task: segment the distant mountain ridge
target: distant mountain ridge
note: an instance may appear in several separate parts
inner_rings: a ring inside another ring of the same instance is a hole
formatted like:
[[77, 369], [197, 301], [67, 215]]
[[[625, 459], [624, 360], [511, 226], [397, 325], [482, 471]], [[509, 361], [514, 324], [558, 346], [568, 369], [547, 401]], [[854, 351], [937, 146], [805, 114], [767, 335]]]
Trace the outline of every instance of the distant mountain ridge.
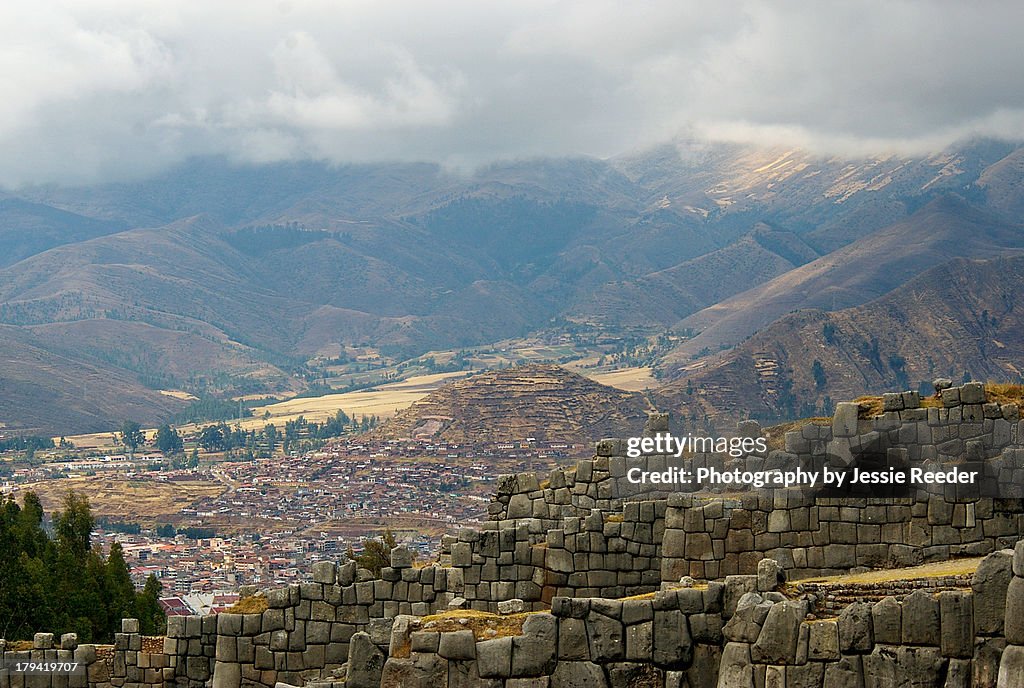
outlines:
[[[166, 417], [175, 403], [154, 390], [169, 386], [227, 394], [299, 392], [310, 383], [302, 365], [308, 358], [346, 346], [369, 345], [399, 356], [488, 343], [554, 327], [594, 326], [614, 337], [624, 332], [694, 334], [657, 366], [664, 379], [688, 378], [692, 364], [705, 364], [796, 308], [840, 309], [874, 300], [926, 270], [962, 255], [982, 258], [1009, 255], [1020, 248], [1021, 146], [976, 140], [930, 156], [844, 159], [791, 150], [682, 142], [615, 159], [530, 160], [495, 164], [461, 176], [427, 164], [326, 165], [306, 162], [243, 167], [215, 159], [195, 160], [144, 181], [79, 188], [33, 188], [0, 193], [0, 324], [22, 333], [40, 353], [0, 360], [0, 381], [22, 379], [30, 390], [0, 421], [13, 428], [71, 432], [111, 429], [128, 414], [146, 421]], [[54, 402], [88, 365], [111, 371], [107, 379], [126, 381], [138, 403], [110, 400], [69, 413]]]

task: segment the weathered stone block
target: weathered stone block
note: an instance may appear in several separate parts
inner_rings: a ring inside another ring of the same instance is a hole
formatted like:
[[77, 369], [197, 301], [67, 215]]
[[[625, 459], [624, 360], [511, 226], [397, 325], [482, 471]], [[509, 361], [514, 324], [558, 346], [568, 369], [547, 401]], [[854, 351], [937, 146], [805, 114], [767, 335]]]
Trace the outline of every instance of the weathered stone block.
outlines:
[[901, 626], [903, 644], [910, 645], [931, 645], [938, 646], [940, 642], [939, 608], [937, 600], [933, 598], [931, 594], [918, 589], [903, 600]]
[[871, 604], [864, 602], [859, 602], [848, 606], [840, 614], [837, 620], [840, 644], [841, 653], [858, 653], [869, 652], [874, 644], [871, 609]]
[[681, 611], [675, 610], [655, 612], [652, 626], [653, 641], [651, 659], [656, 665], [668, 668], [681, 668], [690, 662], [692, 658], [692, 640], [686, 617]]
[[440, 633], [438, 653], [442, 658], [453, 660], [473, 660], [476, 656], [476, 644], [473, 631], [469, 629], [452, 632]]
[[775, 591], [781, 583], [785, 582], [785, 573], [783, 569], [776, 560], [769, 558], [764, 558], [758, 563], [757, 574], [757, 590], [761, 592]]
[[833, 418], [832, 429], [834, 437], [852, 437], [857, 434], [859, 411], [859, 405], [852, 402], [841, 402], [836, 405], [836, 409]]
[[591, 659], [596, 662], [621, 660], [624, 656], [623, 627], [619, 621], [599, 613], [592, 611], [587, 617], [587, 627], [590, 644]]
[[347, 688], [377, 688], [381, 683], [381, 677], [386, 659], [382, 652], [372, 642], [368, 633], [358, 632], [352, 636], [349, 646], [348, 665], [348, 671], [346, 684]]
[[476, 643], [476, 653], [478, 672], [482, 678], [506, 678], [511, 675], [512, 647], [512, 637], [501, 637]]
[[889, 644], [896, 645], [902, 643], [901, 623], [902, 609], [895, 597], [886, 597], [873, 605], [871, 610], [874, 641], [879, 644]]
[[969, 659], [973, 655], [974, 633], [974, 616], [971, 593], [957, 591], [945, 591], [939, 594], [940, 618], [940, 647], [943, 657], [949, 657]]
[[1008, 643], [1019, 645], [1024, 645], [1024, 578], [1014, 576], [1010, 581], [1006, 594], [1005, 617], [1005, 637]]
[[544, 676], [550, 674], [555, 668], [558, 635], [556, 618], [550, 614], [530, 614], [522, 624], [522, 636], [517, 636], [512, 639], [512, 677]]
[[838, 623], [832, 619], [824, 621], [818, 621], [808, 624], [809, 633], [808, 646], [808, 659], [815, 660], [835, 660], [840, 658]]
[[754, 680], [750, 654], [750, 647], [747, 643], [730, 642], [725, 645], [722, 653], [719, 667], [718, 688], [752, 688]]
[[589, 662], [559, 662], [551, 676], [550, 683], [550, 688], [606, 688], [608, 684], [603, 671], [599, 665]]
[[756, 641], [761, 631], [763, 625], [773, 605], [770, 601], [763, 600], [761, 596], [756, 593], [747, 593], [740, 599], [735, 612], [723, 628], [723, 636], [730, 641], [752, 643]]
[[313, 581], [316, 583], [331, 585], [335, 584], [336, 580], [337, 566], [335, 562], [329, 561], [322, 561], [312, 564], [312, 571]]
[[795, 664], [801, 624], [806, 613], [806, 608], [803, 602], [787, 600], [773, 605], [768, 613], [757, 640], [751, 648], [751, 659], [756, 662], [771, 664]]
[[1000, 662], [997, 684], [1000, 688], [1024, 688], [1024, 646], [1016, 645], [1010, 645], [1003, 651]]

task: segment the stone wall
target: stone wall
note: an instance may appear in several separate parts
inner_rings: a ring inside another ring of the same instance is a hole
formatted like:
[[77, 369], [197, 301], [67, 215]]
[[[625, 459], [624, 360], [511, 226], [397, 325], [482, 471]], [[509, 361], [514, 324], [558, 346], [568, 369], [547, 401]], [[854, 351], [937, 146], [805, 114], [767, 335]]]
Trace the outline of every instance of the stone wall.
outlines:
[[[15, 651], [7, 649], [5, 641], [0, 640], [0, 688], [162, 688], [173, 678], [172, 657], [164, 652], [163, 640], [158, 638], [145, 638], [139, 634], [139, 624], [137, 619], [124, 619], [122, 623], [122, 632], [115, 634], [114, 645], [79, 644], [76, 633], [63, 634], [56, 643], [52, 633], [39, 633], [35, 635], [31, 649]], [[73, 671], [62, 669], [55, 671], [29, 671], [19, 670], [18, 664], [39, 663], [78, 664]]]
[[280, 681], [299, 684], [335, 670], [347, 660], [352, 637], [384, 622], [389, 635], [391, 620], [401, 614], [426, 615], [439, 608], [445, 609], [454, 597], [453, 590], [462, 589], [458, 571], [434, 566], [415, 568], [409, 550], [397, 547], [392, 553], [392, 566], [384, 568], [378, 578], [350, 563], [339, 566], [332, 562], [319, 562], [313, 566], [313, 582], [264, 591], [267, 609], [259, 613], [239, 614], [226, 613], [204, 617], [177, 617], [169, 619], [165, 646], [178, 688], [202, 688], [212, 679], [213, 686], [273, 686]]
[[1024, 683], [1024, 579], [1012, 565], [1024, 562], [1024, 540], [1013, 551], [1001, 550], [986, 557], [965, 588], [936, 591], [927, 587], [871, 601], [852, 602], [833, 617], [820, 617], [816, 596], [779, 587], [781, 566], [764, 559], [756, 574], [731, 576], [707, 587], [664, 591], [639, 599], [555, 598], [550, 613], [534, 613], [523, 622], [521, 635], [483, 639], [470, 630], [434, 630], [420, 619], [404, 620], [392, 636], [389, 657], [380, 674], [380, 687], [423, 686], [521, 688], [526, 686], [608, 688], [676, 687], [741, 688], [823, 688], [889, 686], [983, 687], [1018, 688]]

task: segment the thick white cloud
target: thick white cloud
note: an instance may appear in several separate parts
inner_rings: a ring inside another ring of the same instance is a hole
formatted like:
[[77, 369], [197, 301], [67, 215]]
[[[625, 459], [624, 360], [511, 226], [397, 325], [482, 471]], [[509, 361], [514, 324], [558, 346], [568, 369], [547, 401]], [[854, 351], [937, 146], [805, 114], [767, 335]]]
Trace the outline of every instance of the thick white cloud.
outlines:
[[664, 0], [628, 3], [603, 0], [490, 2], [441, 0], [435, 2], [166, 0], [39, 0], [0, 4], [0, 184], [72, 182], [140, 175], [192, 155], [219, 154], [252, 161], [309, 158], [343, 161], [413, 158], [468, 165], [501, 157], [574, 154], [611, 155], [690, 131], [716, 138], [794, 143], [829, 151], [924, 150], [973, 134], [1024, 138], [1024, 73], [1017, 32], [1024, 23], [1024, 5], [1018, 2], [705, 3]]

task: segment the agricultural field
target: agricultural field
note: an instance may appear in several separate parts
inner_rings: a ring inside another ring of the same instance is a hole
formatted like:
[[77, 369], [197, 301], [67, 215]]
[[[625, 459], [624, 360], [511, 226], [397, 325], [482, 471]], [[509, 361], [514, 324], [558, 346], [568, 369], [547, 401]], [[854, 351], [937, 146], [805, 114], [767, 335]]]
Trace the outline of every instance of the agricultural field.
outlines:
[[[604, 385], [628, 391], [642, 391], [657, 387], [660, 383], [653, 375], [651, 367], [631, 367], [608, 371], [598, 371], [590, 369], [581, 369], [574, 371], [594, 381]], [[572, 366], [567, 366], [572, 370]]]
[[127, 515], [138, 522], [151, 523], [156, 521], [167, 522], [176, 517], [182, 509], [206, 497], [214, 497], [224, 492], [225, 486], [219, 482], [193, 481], [175, 483], [150, 480], [133, 480], [121, 477], [98, 476], [76, 477], [57, 481], [50, 480], [27, 484], [23, 489], [35, 491], [39, 496], [47, 513], [60, 509], [63, 498], [67, 491], [74, 490], [88, 497], [95, 516], [121, 520]]

